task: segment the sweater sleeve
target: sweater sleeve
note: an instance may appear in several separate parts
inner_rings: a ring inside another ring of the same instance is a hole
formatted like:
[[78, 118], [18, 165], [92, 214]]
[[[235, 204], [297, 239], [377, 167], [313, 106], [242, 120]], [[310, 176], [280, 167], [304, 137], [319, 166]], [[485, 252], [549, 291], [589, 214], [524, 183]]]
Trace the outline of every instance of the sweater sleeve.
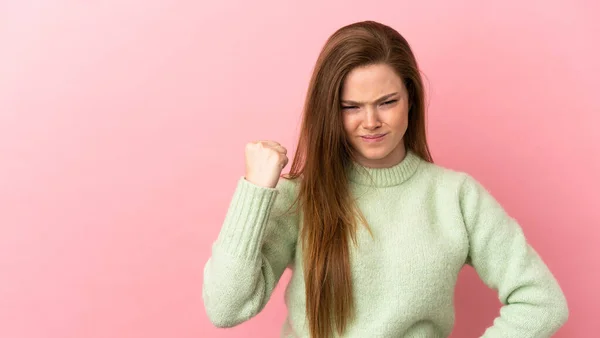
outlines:
[[461, 209], [468, 234], [470, 246], [467, 261], [475, 270], [485, 284], [496, 291], [502, 304], [500, 314], [481, 337], [487, 338], [513, 337], [528, 338], [550, 337], [566, 322], [569, 313], [565, 297], [556, 279], [536, 251], [529, 245], [519, 224], [510, 217], [490, 193], [478, 182], [467, 174], [461, 187], [460, 198]]
[[240, 177], [218, 237], [213, 244], [211, 255], [204, 267], [203, 286], [202, 292], [205, 309], [210, 320], [216, 327], [233, 327], [253, 317], [263, 309], [286, 267], [292, 261], [297, 235], [297, 215], [293, 213], [284, 214], [293, 201], [293, 182], [281, 178], [276, 188], [266, 188], [255, 185]]

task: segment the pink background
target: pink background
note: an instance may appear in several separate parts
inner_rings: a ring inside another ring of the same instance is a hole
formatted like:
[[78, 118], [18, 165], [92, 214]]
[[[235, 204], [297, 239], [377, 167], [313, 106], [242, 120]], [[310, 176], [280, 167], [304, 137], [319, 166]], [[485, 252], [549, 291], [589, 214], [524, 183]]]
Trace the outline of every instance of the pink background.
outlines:
[[[429, 136], [435, 161], [447, 167], [467, 171], [481, 181], [522, 225], [530, 241], [557, 276], [569, 300], [571, 318], [556, 337], [588, 337], [596, 335], [599, 310], [600, 172], [598, 125], [600, 121], [599, 5], [595, 1], [466, 1], [95, 1], [1, 1], [0, 9], [0, 336], [13, 338], [181, 337], [276, 337], [286, 314], [282, 294], [290, 275], [286, 272], [266, 309], [254, 319], [231, 330], [214, 329], [205, 314], [201, 295], [202, 269], [219, 230], [238, 177], [244, 174], [244, 143], [257, 139], [275, 139], [294, 150], [305, 91], [315, 59], [326, 38], [336, 29], [353, 21], [373, 19], [393, 26], [409, 40], [425, 73], [429, 97]], [[499, 312], [495, 293], [484, 286], [470, 267], [462, 271], [456, 295], [457, 319], [453, 337], [477, 337]]]

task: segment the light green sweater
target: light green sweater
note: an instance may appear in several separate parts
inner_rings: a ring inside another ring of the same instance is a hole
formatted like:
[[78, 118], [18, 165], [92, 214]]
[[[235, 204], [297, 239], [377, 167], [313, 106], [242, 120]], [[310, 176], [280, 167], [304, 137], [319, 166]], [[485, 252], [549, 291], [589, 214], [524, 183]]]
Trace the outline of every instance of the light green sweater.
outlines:
[[[364, 168], [372, 175], [372, 180], [354, 165], [350, 171], [350, 189], [371, 228], [373, 238], [363, 226], [359, 226], [357, 247], [351, 246], [351, 263], [353, 290], [356, 307], [355, 320], [350, 323], [344, 337], [446, 337], [452, 332], [454, 321], [454, 291], [459, 272], [465, 264], [472, 265], [484, 283], [496, 291], [503, 305], [499, 315], [481, 337], [508, 337], [512, 338], [549, 337], [563, 325], [568, 317], [567, 303], [559, 284], [540, 257], [528, 243], [518, 223], [508, 215], [487, 190], [469, 175], [426, 162], [409, 150], [403, 161], [393, 167], [380, 169]], [[281, 179], [275, 189], [260, 187], [240, 178], [219, 235], [212, 248], [212, 254], [204, 269], [203, 299], [207, 313], [213, 324], [219, 327], [231, 327], [250, 319], [263, 309], [286, 267], [292, 269], [292, 276], [285, 293], [288, 314], [281, 330], [281, 337], [309, 337], [305, 309], [305, 291], [301, 246], [298, 239], [300, 216], [281, 215], [293, 201], [297, 192], [297, 180]]]

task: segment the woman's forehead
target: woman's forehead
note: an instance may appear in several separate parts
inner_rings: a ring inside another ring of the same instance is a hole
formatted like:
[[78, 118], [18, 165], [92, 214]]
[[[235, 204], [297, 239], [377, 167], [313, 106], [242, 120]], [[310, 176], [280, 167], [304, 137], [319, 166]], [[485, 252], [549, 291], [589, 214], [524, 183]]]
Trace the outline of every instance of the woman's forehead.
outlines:
[[396, 92], [401, 92], [404, 90], [402, 80], [389, 65], [372, 65], [353, 69], [346, 77], [342, 86], [342, 100], [347, 100], [357, 102], [368, 103], [373, 102], [379, 99], [383, 96]]

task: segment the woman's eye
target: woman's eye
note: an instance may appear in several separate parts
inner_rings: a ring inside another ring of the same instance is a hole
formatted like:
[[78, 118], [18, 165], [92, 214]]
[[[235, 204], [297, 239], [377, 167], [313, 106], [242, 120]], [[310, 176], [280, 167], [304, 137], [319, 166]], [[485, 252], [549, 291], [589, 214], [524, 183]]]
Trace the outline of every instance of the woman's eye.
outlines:
[[342, 106], [342, 109], [345, 110], [357, 108], [356, 106]]
[[389, 100], [391, 101], [387, 101], [382, 104], [387, 105], [397, 102], [397, 100]]

